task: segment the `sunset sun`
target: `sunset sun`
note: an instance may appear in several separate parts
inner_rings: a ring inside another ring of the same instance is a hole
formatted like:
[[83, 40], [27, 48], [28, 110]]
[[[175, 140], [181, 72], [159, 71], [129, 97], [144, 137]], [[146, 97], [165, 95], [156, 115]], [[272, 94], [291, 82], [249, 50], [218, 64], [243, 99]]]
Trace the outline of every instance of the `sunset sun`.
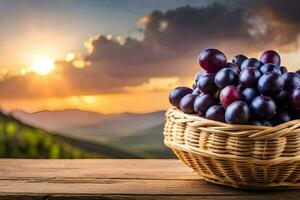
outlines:
[[55, 67], [54, 62], [51, 58], [42, 56], [38, 57], [33, 61], [33, 62], [31, 67], [32, 71], [40, 75], [46, 75], [50, 73], [54, 68]]

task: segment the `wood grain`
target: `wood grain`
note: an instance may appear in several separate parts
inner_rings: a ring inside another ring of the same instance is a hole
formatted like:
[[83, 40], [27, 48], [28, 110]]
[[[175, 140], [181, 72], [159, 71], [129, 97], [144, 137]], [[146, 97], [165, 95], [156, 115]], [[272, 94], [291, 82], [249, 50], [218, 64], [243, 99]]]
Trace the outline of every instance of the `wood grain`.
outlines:
[[245, 199], [290, 199], [288, 198], [300, 199], [300, 191], [296, 190], [291, 191], [261, 192], [238, 190], [234, 189], [207, 183], [191, 170], [177, 160], [32, 160], [0, 159], [0, 199], [16, 199], [20, 200], [43, 199], [96, 199], [100, 200], [123, 199], [175, 199], [188, 199], [192, 200], [197, 199]]

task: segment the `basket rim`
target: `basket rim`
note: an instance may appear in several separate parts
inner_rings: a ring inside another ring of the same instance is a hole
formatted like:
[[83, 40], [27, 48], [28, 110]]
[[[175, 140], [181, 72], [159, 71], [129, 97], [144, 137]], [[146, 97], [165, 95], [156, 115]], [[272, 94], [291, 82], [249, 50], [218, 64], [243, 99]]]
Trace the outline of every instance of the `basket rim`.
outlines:
[[186, 118], [188, 119], [188, 118], [200, 121], [206, 121], [211, 123], [215, 123], [216, 125], [220, 125], [226, 127], [237, 127], [237, 126], [242, 128], [243, 127], [249, 129], [261, 129], [265, 130], [266, 129], [270, 129], [285, 126], [291, 124], [295, 124], [295, 122], [299, 123], [299, 127], [300, 125], [300, 119], [293, 120], [280, 124], [276, 126], [262, 126], [248, 125], [234, 124], [230, 124], [222, 122], [216, 121], [201, 117], [201, 116], [194, 114], [187, 114], [178, 109], [179, 108], [174, 107], [173, 108], [169, 108], [166, 113], [166, 114], [171, 111], [174, 112], [178, 112]]
[[185, 123], [192, 123], [193, 126], [201, 126], [202, 129], [214, 129], [214, 133], [221, 132], [221, 134], [225, 134], [239, 137], [246, 136], [250, 138], [257, 139], [265, 139], [276, 138], [284, 136], [293, 132], [299, 135], [300, 131], [300, 119], [292, 120], [288, 122], [275, 126], [271, 127], [267, 126], [241, 125], [237, 124], [229, 124], [217, 121], [210, 120], [193, 114], [187, 114], [183, 112], [177, 108], [169, 108], [165, 114], [166, 117], [171, 117], [177, 121]]

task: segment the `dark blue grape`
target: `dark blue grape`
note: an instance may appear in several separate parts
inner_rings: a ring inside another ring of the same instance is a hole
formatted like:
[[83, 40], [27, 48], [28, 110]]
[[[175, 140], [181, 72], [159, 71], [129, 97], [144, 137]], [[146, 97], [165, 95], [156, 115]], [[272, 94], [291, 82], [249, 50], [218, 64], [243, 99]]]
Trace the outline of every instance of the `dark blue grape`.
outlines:
[[210, 74], [206, 73], [201, 76], [200, 77], [197, 83], [197, 87], [199, 88], [202, 93], [209, 94], [214, 94], [218, 89], [217, 85], [215, 83], [215, 76], [214, 74]]
[[192, 94], [188, 94], [181, 99], [179, 107], [181, 111], [183, 111], [185, 113], [190, 114], [194, 113], [194, 102], [197, 96], [197, 95]]
[[215, 78], [215, 82], [218, 87], [222, 89], [223, 88], [229, 85], [232, 85], [237, 86], [238, 84], [238, 76], [232, 69], [228, 68], [223, 68], [216, 74]]
[[297, 88], [300, 87], [300, 76], [298, 74], [291, 72], [287, 72], [289, 73], [285, 73], [282, 75], [283, 81], [284, 79], [284, 84], [283, 89], [286, 91], [292, 91], [292, 90]]
[[243, 90], [242, 93], [243, 100], [249, 104], [250, 104], [255, 97], [259, 96], [259, 91], [255, 88], [247, 88]]
[[268, 120], [275, 116], [276, 112], [276, 108], [277, 108], [275, 103], [270, 97], [266, 96], [259, 96], [255, 98], [254, 98], [252, 102], [251, 103], [251, 108], [256, 116], [257, 116], [262, 119]]
[[264, 74], [268, 72], [275, 72], [279, 74], [281, 74], [281, 72], [278, 66], [275, 65], [270, 63], [268, 63], [263, 65], [260, 67], [260, 71], [263, 75]]
[[206, 113], [205, 117], [208, 119], [221, 122], [225, 122], [225, 108], [221, 105], [215, 105], [211, 107], [206, 111]]
[[248, 58], [244, 55], [241, 54], [234, 56], [232, 60], [233, 64], [234, 63], [240, 68], [243, 61], [244, 61]]
[[270, 95], [270, 96], [274, 95], [282, 90], [284, 83], [284, 81], [280, 74], [279, 74], [275, 72], [269, 72], [263, 75], [262, 75], [258, 81], [258, 90], [259, 90], [261, 94], [266, 95]]
[[232, 124], [247, 124], [248, 120], [249, 122], [250, 114], [250, 110], [248, 106], [245, 102], [240, 101], [236, 101], [229, 105], [225, 113], [225, 119], [227, 123]]
[[179, 107], [180, 102], [183, 97], [188, 94], [190, 94], [194, 91], [193, 90], [187, 87], [178, 87], [174, 89], [170, 92], [169, 96], [169, 100], [172, 105], [176, 107]]
[[212, 106], [217, 104], [218, 103], [216, 98], [213, 95], [209, 94], [204, 94], [200, 96], [198, 96], [195, 100], [194, 105], [194, 109], [196, 113], [197, 113], [201, 116], [205, 116], [207, 110]]
[[243, 62], [241, 65], [241, 71], [249, 67], [253, 67], [259, 69], [262, 65], [262, 63], [258, 60], [255, 58], [250, 58], [248, 59], [247, 59], [244, 61]]
[[239, 78], [241, 86], [244, 88], [251, 87], [255, 87], [257, 84], [257, 82], [261, 75], [260, 71], [257, 68], [251, 67], [244, 69], [241, 73]]

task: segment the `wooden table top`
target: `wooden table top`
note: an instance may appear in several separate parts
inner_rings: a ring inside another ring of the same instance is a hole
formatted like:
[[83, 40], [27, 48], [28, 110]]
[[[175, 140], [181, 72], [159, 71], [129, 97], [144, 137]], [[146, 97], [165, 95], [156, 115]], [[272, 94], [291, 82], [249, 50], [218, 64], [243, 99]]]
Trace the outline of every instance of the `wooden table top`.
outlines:
[[185, 199], [194, 200], [198, 199], [219, 200], [238, 200], [274, 199], [278, 200], [291, 198], [295, 199], [300, 199], [300, 190], [263, 192], [259, 192], [240, 190], [208, 183], [178, 160], [90, 160], [41, 160], [19, 159], [0, 159], [0, 199], [19, 199], [17, 200], [38, 199], [48, 200], [57, 199], [96, 199], [100, 200], [125, 199], [171, 199], [178, 200]]

